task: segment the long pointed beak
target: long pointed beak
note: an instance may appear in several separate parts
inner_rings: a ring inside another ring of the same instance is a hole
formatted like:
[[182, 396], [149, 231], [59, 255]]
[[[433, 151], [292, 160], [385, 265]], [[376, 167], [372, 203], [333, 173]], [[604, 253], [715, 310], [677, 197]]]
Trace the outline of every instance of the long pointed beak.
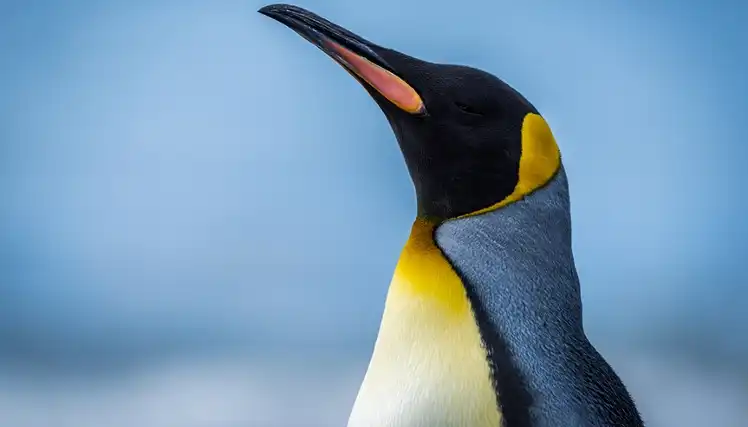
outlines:
[[376, 45], [349, 31], [311, 12], [299, 7], [285, 4], [275, 4], [259, 8], [258, 12], [282, 23], [290, 28], [326, 53], [346, 69], [363, 84], [367, 85], [403, 111], [416, 115], [424, 114], [426, 110], [423, 100], [414, 88], [397, 75], [396, 71], [375, 51]]

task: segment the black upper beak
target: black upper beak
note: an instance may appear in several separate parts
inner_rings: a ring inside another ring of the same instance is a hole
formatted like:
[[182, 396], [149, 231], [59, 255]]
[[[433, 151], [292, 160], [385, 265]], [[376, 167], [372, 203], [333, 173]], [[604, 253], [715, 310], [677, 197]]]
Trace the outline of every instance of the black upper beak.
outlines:
[[428, 116], [423, 99], [416, 89], [403, 79], [382, 56], [397, 57], [397, 53], [391, 50], [382, 48], [347, 30], [311, 12], [296, 6], [281, 4], [275, 4], [261, 8], [259, 12], [280, 22], [292, 29], [326, 53], [340, 64], [363, 85], [385, 111], [391, 111], [393, 106], [412, 115], [423, 117]]
[[339, 61], [345, 61], [338, 53], [330, 49], [325, 43], [326, 39], [335, 42], [396, 75], [392, 67], [373, 49], [376, 45], [357, 35], [307, 10], [296, 6], [285, 4], [272, 4], [259, 9], [258, 12], [282, 23], [295, 31], [303, 37], [332, 57]]

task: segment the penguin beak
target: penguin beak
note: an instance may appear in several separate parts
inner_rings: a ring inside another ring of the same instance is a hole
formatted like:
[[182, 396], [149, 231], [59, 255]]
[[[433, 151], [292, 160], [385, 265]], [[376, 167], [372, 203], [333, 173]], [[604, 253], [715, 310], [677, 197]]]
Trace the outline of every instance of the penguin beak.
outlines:
[[357, 35], [311, 12], [299, 7], [285, 4], [274, 4], [261, 8], [258, 12], [282, 23], [295, 31], [334, 59], [366, 87], [380, 95], [400, 109], [412, 115], [424, 115], [426, 111], [425, 105], [421, 97], [411, 85], [397, 75], [396, 71], [376, 52], [377, 46]]

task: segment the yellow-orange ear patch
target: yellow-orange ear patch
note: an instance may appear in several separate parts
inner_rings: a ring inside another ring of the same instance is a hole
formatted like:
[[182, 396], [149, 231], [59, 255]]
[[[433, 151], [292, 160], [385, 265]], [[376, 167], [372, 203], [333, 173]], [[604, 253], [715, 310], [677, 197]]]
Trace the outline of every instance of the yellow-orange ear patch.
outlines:
[[493, 205], [462, 216], [464, 217], [481, 214], [497, 209], [519, 200], [544, 185], [551, 180], [561, 165], [559, 148], [548, 124], [539, 114], [529, 113], [524, 117], [521, 133], [521, 155], [519, 163], [519, 174], [518, 181], [513, 192], [504, 199]]
[[396, 106], [406, 112], [413, 114], [420, 114], [425, 112], [425, 106], [423, 101], [416, 91], [412, 87], [399, 77], [387, 70], [377, 65], [365, 58], [338, 44], [330, 40], [323, 42], [337, 54], [340, 62]]

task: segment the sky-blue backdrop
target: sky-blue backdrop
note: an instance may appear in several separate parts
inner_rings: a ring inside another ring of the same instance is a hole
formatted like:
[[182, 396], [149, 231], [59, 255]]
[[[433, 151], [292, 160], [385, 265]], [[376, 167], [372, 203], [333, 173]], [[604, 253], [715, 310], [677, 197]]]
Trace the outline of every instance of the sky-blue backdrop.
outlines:
[[[306, 397], [344, 373], [323, 366], [345, 360], [352, 373], [329, 412], [309, 410], [305, 423], [343, 423], [372, 345], [389, 277], [414, 215], [414, 194], [394, 138], [379, 109], [340, 67], [286, 28], [254, 12], [265, 3], [253, 1], [2, 1], [0, 7], [0, 361], [14, 380], [0, 394], [0, 414], [19, 427], [53, 426], [33, 408], [55, 401], [57, 425], [96, 425], [90, 383], [72, 403], [51, 390], [102, 372], [122, 378], [149, 365], [156, 376], [192, 354], [211, 359], [237, 354], [243, 372], [259, 369], [274, 384], [282, 373], [288, 385], [276, 398], [239, 394], [235, 418], [211, 418], [231, 410], [221, 407], [178, 418], [181, 425], [292, 425], [297, 422], [280, 403], [290, 389]], [[494, 72], [526, 95], [548, 119], [560, 144], [571, 183], [575, 254], [583, 286], [587, 329], [598, 345], [625, 362], [640, 356], [654, 373], [678, 360], [685, 366], [669, 382], [688, 374], [748, 378], [748, 271], [745, 267], [748, 231], [744, 218], [747, 146], [744, 130], [748, 95], [745, 22], [748, 6], [737, 1], [524, 1], [306, 1], [298, 3], [376, 42], [428, 60], [470, 64]], [[654, 422], [698, 422], [648, 401], [648, 385], [634, 385]], [[260, 369], [263, 360], [281, 357], [299, 365], [303, 354], [317, 376], [290, 375], [282, 363]], [[117, 395], [118, 382], [106, 409], [150, 414], [145, 403]], [[151, 407], [154, 416], [119, 422], [149, 427], [173, 419]], [[164, 380], [165, 391], [141, 384], [141, 395], [171, 396], [182, 388]], [[622, 368], [635, 384], [661, 383], [638, 368]], [[210, 393], [221, 403], [243, 382], [235, 381]], [[55, 378], [54, 386], [29, 380], [41, 371]], [[221, 375], [204, 374], [196, 388]]]

